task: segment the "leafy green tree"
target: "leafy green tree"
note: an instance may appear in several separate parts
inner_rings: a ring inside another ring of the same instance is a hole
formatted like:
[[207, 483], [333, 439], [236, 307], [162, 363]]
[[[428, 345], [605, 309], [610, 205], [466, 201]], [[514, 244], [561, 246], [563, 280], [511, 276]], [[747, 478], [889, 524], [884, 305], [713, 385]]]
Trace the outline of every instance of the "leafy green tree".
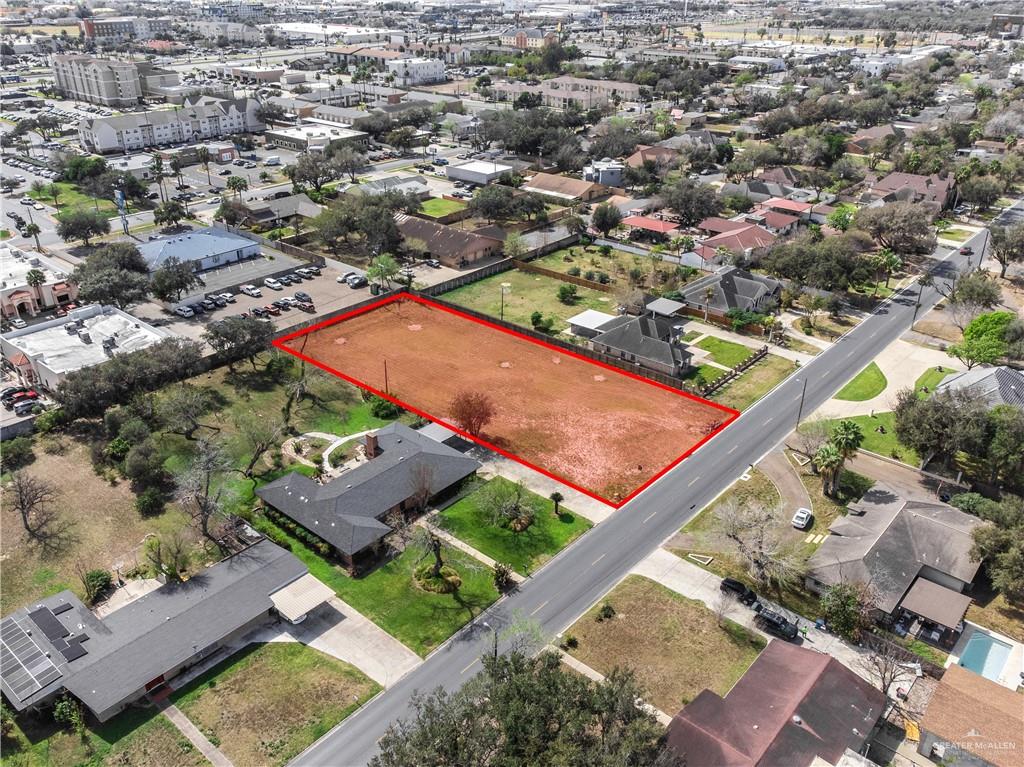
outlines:
[[202, 284], [195, 272], [191, 263], [181, 261], [175, 257], [171, 257], [166, 261], [153, 273], [150, 288], [154, 296], [160, 300], [167, 302], [177, 301], [188, 291]]
[[873, 257], [872, 261], [876, 269], [880, 272], [885, 275], [885, 286], [888, 287], [892, 274], [902, 268], [903, 262], [899, 256], [889, 248], [884, 248]]
[[947, 348], [947, 353], [964, 363], [968, 370], [980, 364], [992, 364], [1001, 358], [1006, 352], [1007, 348], [1005, 342], [998, 338], [984, 336], [972, 339], [965, 338], [960, 343], [952, 345]]
[[74, 240], [81, 240], [84, 246], [88, 246], [92, 238], [110, 233], [110, 225], [108, 219], [100, 213], [81, 208], [68, 211], [58, 217], [57, 235], [66, 242]]
[[367, 277], [371, 280], [375, 281], [383, 287], [391, 288], [392, 280], [398, 275], [400, 269], [398, 263], [392, 255], [388, 253], [383, 253], [372, 260], [367, 271]]
[[696, 225], [706, 218], [717, 215], [721, 208], [721, 204], [718, 200], [714, 188], [708, 185], [698, 183], [688, 178], [682, 178], [674, 184], [663, 189], [660, 196], [667, 207], [674, 211], [682, 226], [688, 228]]
[[340, 169], [322, 152], [310, 152], [300, 156], [294, 166], [292, 166], [291, 176], [293, 183], [309, 185], [318, 193], [322, 192], [324, 185], [337, 178]]
[[979, 526], [972, 531], [973, 543], [971, 555], [973, 559], [985, 562], [992, 584], [1011, 603], [1017, 605], [1024, 604], [1024, 499], [1018, 496], [1006, 495], [1003, 500], [986, 518], [992, 524]]
[[166, 225], [176, 226], [182, 220], [188, 217], [183, 205], [179, 202], [175, 200], [169, 200], [158, 205], [153, 214], [154, 223], [159, 226]]
[[919, 254], [930, 253], [935, 247], [936, 238], [932, 222], [931, 210], [921, 203], [895, 202], [876, 207], [860, 208], [853, 217], [853, 226], [866, 232], [877, 242], [884, 247], [889, 248], [898, 254]]
[[622, 222], [622, 215], [618, 208], [610, 203], [603, 203], [595, 207], [592, 215], [591, 222], [595, 229], [602, 233], [603, 236], [607, 237], [611, 230], [617, 227]]
[[366, 155], [349, 146], [343, 146], [335, 151], [330, 160], [331, 166], [340, 174], [347, 174], [352, 182], [354, 183], [359, 172], [361, 172], [367, 163], [367, 159]]
[[820, 600], [821, 611], [829, 630], [848, 640], [855, 641], [860, 637], [861, 632], [872, 625], [870, 611], [873, 606], [869, 596], [869, 589], [865, 584], [841, 582], [830, 586], [822, 596]]
[[203, 338], [215, 352], [228, 360], [229, 368], [233, 370], [234, 362], [241, 359], [248, 359], [255, 370], [255, 357], [268, 348], [273, 337], [274, 329], [271, 322], [255, 317], [229, 317], [225, 319], [210, 323], [204, 333]]
[[113, 242], [98, 248], [86, 261], [75, 268], [70, 279], [79, 286], [79, 298], [84, 302], [115, 305], [122, 310], [145, 299], [149, 291], [149, 275], [147, 263], [135, 245], [127, 242]]
[[1011, 227], [991, 226], [991, 249], [992, 255], [1000, 265], [1000, 277], [1005, 278], [1007, 269], [1011, 264], [1024, 262], [1024, 223], [1019, 223]]
[[489, 221], [504, 221], [512, 218], [515, 213], [513, 189], [500, 185], [489, 185], [477, 190], [467, 207], [473, 215], [481, 216]]
[[522, 236], [517, 232], [510, 232], [505, 239], [503, 246], [503, 254], [506, 258], [515, 259], [521, 259], [527, 251], [528, 247]]

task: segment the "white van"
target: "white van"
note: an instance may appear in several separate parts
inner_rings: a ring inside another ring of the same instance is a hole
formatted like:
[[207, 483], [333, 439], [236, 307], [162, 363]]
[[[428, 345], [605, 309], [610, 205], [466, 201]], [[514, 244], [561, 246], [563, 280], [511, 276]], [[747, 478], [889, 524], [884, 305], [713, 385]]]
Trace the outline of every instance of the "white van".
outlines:
[[269, 156], [263, 160], [263, 164], [266, 166], [277, 166], [281, 164], [281, 160], [279, 156]]

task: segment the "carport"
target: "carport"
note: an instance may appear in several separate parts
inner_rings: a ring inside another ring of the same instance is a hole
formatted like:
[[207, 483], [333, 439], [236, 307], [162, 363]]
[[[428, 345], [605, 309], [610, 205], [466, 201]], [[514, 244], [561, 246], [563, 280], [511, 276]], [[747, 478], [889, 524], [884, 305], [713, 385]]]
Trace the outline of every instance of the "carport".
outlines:
[[293, 624], [301, 623], [310, 612], [335, 596], [334, 591], [308, 572], [283, 588], [271, 594], [270, 598], [275, 608], [281, 616]]

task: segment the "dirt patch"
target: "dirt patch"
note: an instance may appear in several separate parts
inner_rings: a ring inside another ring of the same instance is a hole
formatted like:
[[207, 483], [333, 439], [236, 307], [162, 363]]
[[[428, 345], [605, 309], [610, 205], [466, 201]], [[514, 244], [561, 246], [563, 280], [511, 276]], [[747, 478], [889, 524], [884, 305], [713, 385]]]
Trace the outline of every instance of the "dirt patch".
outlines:
[[[383, 392], [435, 418], [451, 421], [449, 409], [453, 396], [459, 391], [486, 392], [497, 406], [497, 416], [485, 426], [481, 440], [565, 479], [581, 489], [618, 504], [734, 416], [730, 410], [599, 367], [586, 360], [557, 352], [558, 365], [552, 365], [552, 349], [465, 316], [419, 302], [398, 300], [288, 341], [282, 347], [303, 353], [351, 381]], [[423, 326], [414, 343], [409, 341], [406, 328], [410, 323]], [[343, 331], [348, 341], [342, 348], [334, 342]]]
[[611, 604], [615, 611], [613, 618], [597, 622], [598, 605], [564, 633], [576, 637], [578, 645], [570, 654], [606, 676], [617, 664], [632, 667], [646, 690], [646, 699], [666, 713], [673, 714], [706, 688], [723, 696], [743, 674], [765, 645], [763, 638], [730, 621], [720, 628], [714, 614], [701, 603], [688, 599], [654, 582], [639, 576], [630, 576], [607, 596], [603, 603]]

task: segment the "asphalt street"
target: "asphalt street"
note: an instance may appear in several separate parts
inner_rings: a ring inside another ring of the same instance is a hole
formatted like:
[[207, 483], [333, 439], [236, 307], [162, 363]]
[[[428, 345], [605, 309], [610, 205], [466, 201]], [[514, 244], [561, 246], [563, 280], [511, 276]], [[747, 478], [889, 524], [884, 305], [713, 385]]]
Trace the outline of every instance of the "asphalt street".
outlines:
[[[415, 690], [429, 691], [439, 686], [454, 691], [481, 669], [479, 656], [493, 650], [493, 628], [498, 630], [500, 648], [506, 648], [516, 639], [503, 630], [525, 619], [536, 621], [548, 638], [564, 630], [644, 558], [788, 435], [796, 426], [799, 411], [806, 417], [912, 325], [919, 289], [916, 283], [895, 294], [863, 322], [740, 416], [733, 424], [617, 512], [558, 555], [515, 592], [500, 601], [438, 649], [424, 663], [299, 755], [292, 764], [343, 767], [363, 765], [376, 753], [378, 740], [392, 721], [412, 715], [411, 698]], [[936, 284], [946, 285], [967, 262], [957, 251], [937, 250]], [[924, 289], [920, 297], [921, 314], [941, 298], [934, 287]], [[964, 244], [980, 249], [985, 238], [983, 231]]]

